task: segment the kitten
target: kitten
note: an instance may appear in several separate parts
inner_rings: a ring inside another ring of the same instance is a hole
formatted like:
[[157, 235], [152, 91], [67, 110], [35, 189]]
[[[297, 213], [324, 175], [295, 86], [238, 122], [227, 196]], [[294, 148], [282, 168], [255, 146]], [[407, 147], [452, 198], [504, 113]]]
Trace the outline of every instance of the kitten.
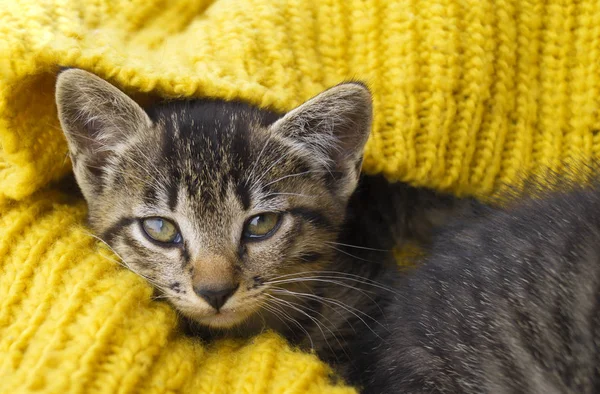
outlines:
[[357, 363], [355, 374], [361, 378], [366, 393], [600, 393], [600, 187], [594, 186], [555, 194], [539, 195], [503, 209], [481, 208], [478, 217], [459, 220], [440, 233], [433, 242], [431, 254], [414, 274], [402, 278], [397, 284], [398, 297], [384, 309], [388, 319], [387, 328], [375, 327], [376, 335], [367, 333], [362, 342], [354, 343]]
[[56, 98], [60, 121], [67, 139], [76, 179], [89, 206], [89, 223], [94, 232], [114, 250], [129, 268], [155, 285], [181, 313], [213, 335], [254, 335], [267, 328], [278, 331], [295, 344], [316, 350], [320, 357], [344, 372], [350, 370], [350, 342], [380, 323], [381, 306], [395, 291], [389, 288], [398, 272], [390, 249], [410, 240], [426, 242], [431, 228], [468, 204], [425, 190], [418, 190], [399, 183], [391, 185], [380, 177], [360, 176], [363, 151], [371, 126], [371, 95], [361, 83], [343, 83], [322, 93], [286, 114], [279, 114], [242, 103], [213, 100], [173, 101], [145, 110], [118, 89], [88, 72], [71, 68], [58, 74]]

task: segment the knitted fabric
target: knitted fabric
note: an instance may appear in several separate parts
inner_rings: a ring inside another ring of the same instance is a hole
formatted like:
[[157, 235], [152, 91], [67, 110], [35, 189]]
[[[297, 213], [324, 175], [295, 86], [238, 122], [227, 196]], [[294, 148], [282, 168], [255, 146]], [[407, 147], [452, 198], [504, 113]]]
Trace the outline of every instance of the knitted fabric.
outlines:
[[209, 346], [182, 335], [177, 328], [177, 315], [165, 302], [151, 301], [152, 290], [144, 280], [115, 263], [115, 258], [95, 241], [80, 224], [85, 216], [85, 207], [83, 203], [55, 192], [43, 192], [21, 202], [1, 205], [0, 270], [0, 393], [13, 394], [38, 392], [47, 393], [223, 393], [302, 393], [349, 394], [355, 391], [328, 382], [329, 369], [314, 356], [291, 350], [282, 339], [273, 334], [264, 334], [249, 342], [221, 341]]
[[348, 79], [364, 79], [372, 89], [375, 109], [374, 128], [366, 150], [364, 168], [368, 173], [383, 173], [390, 179], [485, 198], [501, 191], [503, 185], [518, 185], [520, 177], [549, 170], [561, 172], [565, 164], [587, 163], [600, 155], [600, 4], [595, 0], [18, 0], [2, 2], [0, 9], [0, 347], [0, 392], [283, 392], [346, 392], [350, 389], [327, 385], [327, 369], [312, 356], [293, 352], [274, 334], [263, 335], [249, 343], [219, 342], [208, 347], [183, 337], [176, 327], [173, 311], [163, 303], [150, 301], [150, 287], [112, 260], [116, 258], [100, 248], [83, 231], [83, 209], [81, 201], [61, 202], [65, 197], [46, 189], [70, 170], [66, 146], [57, 119], [52, 91], [59, 66], [80, 67], [96, 73], [143, 101], [150, 96], [235, 98], [285, 111], [329, 86]]
[[367, 146], [364, 167], [370, 173], [382, 172], [390, 178], [475, 196], [486, 196], [505, 184], [512, 184], [523, 173], [532, 173], [548, 168], [559, 171], [564, 163], [589, 160], [600, 153], [600, 6], [596, 0], [228, 0], [213, 1], [203, 0], [21, 0], [2, 3], [0, 16], [0, 197], [22, 198], [69, 171], [65, 144], [58, 126], [51, 92], [58, 66], [75, 66], [92, 71], [130, 92], [150, 92], [164, 96], [208, 96], [243, 99], [256, 104], [287, 110], [332, 84], [354, 77], [368, 82], [374, 92], [374, 132]]

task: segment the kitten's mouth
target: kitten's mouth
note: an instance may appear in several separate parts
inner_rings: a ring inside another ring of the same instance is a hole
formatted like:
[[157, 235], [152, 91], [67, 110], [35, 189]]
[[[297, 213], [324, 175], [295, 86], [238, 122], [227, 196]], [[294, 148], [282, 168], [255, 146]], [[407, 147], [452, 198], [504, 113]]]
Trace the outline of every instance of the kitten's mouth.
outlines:
[[206, 317], [202, 319], [201, 323], [209, 326], [223, 328], [227, 328], [238, 324], [245, 319], [235, 312], [226, 312], [224, 313], [220, 312], [210, 316]]
[[228, 328], [232, 327], [241, 323], [249, 317], [253, 313], [253, 309], [247, 309], [227, 310], [223, 310], [207, 316], [197, 317], [196, 319], [200, 324], [211, 327], [220, 328]]

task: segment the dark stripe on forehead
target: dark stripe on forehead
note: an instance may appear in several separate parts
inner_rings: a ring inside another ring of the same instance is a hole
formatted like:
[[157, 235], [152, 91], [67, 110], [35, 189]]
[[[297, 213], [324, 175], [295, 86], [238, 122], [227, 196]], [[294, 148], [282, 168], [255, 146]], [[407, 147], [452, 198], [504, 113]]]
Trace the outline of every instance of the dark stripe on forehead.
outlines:
[[228, 189], [229, 184], [228, 180], [223, 177], [221, 177], [221, 181], [218, 186], [219, 186], [219, 195], [218, 200], [221, 201], [225, 201], [229, 188]]
[[115, 237], [120, 234], [123, 229], [131, 225], [136, 219], [126, 217], [120, 219], [100, 235], [101, 238], [110, 245], [114, 240]]
[[179, 188], [179, 184], [176, 182], [174, 182], [168, 185], [168, 206], [171, 211], [174, 212], [177, 206]]
[[[147, 206], [154, 207], [165, 203], [159, 199], [158, 190], [156, 185], [149, 185], [145, 187], [143, 194], [143, 201]], [[174, 182], [175, 183], [170, 184], [166, 184], [167, 189], [167, 204], [170, 210], [174, 212], [177, 204], [178, 194], [178, 184]]]
[[246, 182], [238, 182], [236, 186], [235, 192], [237, 197], [242, 205], [244, 210], [249, 210], [251, 204], [251, 200], [250, 193], [248, 189], [248, 186], [244, 183]]
[[309, 208], [303, 207], [298, 207], [296, 208], [291, 208], [288, 212], [293, 215], [301, 218], [313, 224], [318, 227], [327, 228], [332, 228], [330, 221], [323, 215], [319, 212], [315, 210]]
[[169, 176], [168, 180], [164, 186], [167, 192], [167, 203], [170, 210], [174, 212], [178, 202], [180, 186], [182, 181], [181, 171], [178, 164], [172, 159], [168, 159], [168, 166], [172, 169], [168, 172]]
[[166, 178], [167, 182], [164, 186], [167, 191], [167, 203], [170, 210], [174, 211], [176, 207], [178, 199], [179, 186], [182, 180], [181, 167], [182, 164], [177, 161], [181, 149], [179, 135], [176, 130], [177, 128], [170, 120], [165, 118], [162, 122], [164, 129], [161, 138], [161, 152], [160, 157], [164, 167], [156, 170], [162, 170], [166, 173], [167, 177], [160, 177], [162, 180]]
[[252, 165], [251, 152], [252, 150], [250, 136], [254, 131], [252, 129], [256, 120], [251, 117], [247, 117], [243, 119], [236, 117], [236, 124], [232, 126], [236, 129], [232, 136], [230, 143], [229, 159], [230, 163], [229, 180], [234, 186], [234, 192], [237, 198], [240, 202], [244, 210], [249, 210], [251, 203], [250, 192], [248, 188], [248, 183], [246, 179], [247, 172]]
[[149, 206], [155, 206], [157, 202], [157, 193], [156, 188], [148, 185], [144, 191], [143, 198], [144, 203]]

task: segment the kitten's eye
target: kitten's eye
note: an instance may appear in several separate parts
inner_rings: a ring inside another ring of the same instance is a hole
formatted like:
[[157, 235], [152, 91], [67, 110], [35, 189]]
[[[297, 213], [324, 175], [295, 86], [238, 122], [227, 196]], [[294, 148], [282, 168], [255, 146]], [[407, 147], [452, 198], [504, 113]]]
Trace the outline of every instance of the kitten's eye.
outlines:
[[243, 234], [245, 238], [257, 240], [266, 238], [272, 235], [278, 229], [281, 219], [281, 213], [268, 212], [251, 217], [246, 223]]
[[153, 240], [163, 243], [181, 243], [182, 238], [175, 224], [169, 220], [157, 217], [147, 218], [142, 220], [142, 226], [147, 236]]

